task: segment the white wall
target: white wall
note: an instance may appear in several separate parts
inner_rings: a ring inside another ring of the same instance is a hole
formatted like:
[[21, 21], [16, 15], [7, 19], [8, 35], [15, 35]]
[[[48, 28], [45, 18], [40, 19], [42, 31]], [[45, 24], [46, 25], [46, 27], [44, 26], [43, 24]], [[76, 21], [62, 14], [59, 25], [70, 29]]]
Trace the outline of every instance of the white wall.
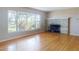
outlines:
[[74, 17], [75, 18], [72, 18], [70, 25], [70, 34], [73, 35], [79, 36], [79, 16], [78, 18]]
[[63, 10], [53, 11], [49, 13], [49, 18], [54, 17], [58, 17], [56, 18], [61, 17], [59, 18], [64, 17], [62, 18], [71, 17], [78, 16], [79, 14], [79, 8], [73, 7], [74, 8]]
[[[40, 32], [45, 31], [45, 13], [41, 11], [30, 8], [25, 7], [27, 8], [15, 7], [0, 7], [0, 41], [4, 41], [9, 38], [10, 38], [21, 35], [26, 35], [27, 37], [27, 35]], [[42, 17], [41, 25], [41, 29], [39, 30], [28, 32], [18, 32], [12, 33], [8, 33], [8, 10], [22, 11], [25, 12], [37, 13], [41, 15]]]

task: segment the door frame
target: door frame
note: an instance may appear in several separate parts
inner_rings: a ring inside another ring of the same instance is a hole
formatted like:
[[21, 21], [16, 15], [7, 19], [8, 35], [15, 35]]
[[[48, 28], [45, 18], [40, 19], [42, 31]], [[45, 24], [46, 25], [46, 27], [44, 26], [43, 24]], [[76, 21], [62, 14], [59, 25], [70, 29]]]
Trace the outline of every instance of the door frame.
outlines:
[[68, 35], [70, 35], [70, 23], [71, 17], [68, 17]]

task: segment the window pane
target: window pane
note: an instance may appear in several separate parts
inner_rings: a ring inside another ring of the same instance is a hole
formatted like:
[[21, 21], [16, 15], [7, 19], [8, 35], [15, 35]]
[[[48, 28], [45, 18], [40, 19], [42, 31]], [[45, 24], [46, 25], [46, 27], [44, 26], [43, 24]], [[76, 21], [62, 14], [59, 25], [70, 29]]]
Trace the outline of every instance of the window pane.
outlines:
[[36, 15], [36, 21], [40, 21], [41, 20], [41, 16], [37, 14]]
[[36, 29], [40, 29], [40, 22], [36, 22]]
[[35, 30], [36, 28], [36, 22], [35, 15], [31, 14], [29, 14], [27, 21], [28, 22], [27, 26], [28, 24], [27, 28], [28, 26], [28, 30]]
[[40, 19], [40, 15], [36, 14], [36, 18]]
[[20, 31], [25, 31], [26, 29], [27, 22], [26, 21], [26, 17], [28, 16], [24, 15], [20, 14], [22, 15], [18, 14], [17, 17], [17, 30]]
[[32, 27], [31, 25], [32, 28], [30, 29], [35, 30], [36, 28], [36, 21], [34, 13], [31, 17], [32, 17]]
[[27, 30], [30, 31], [31, 29], [32, 24], [32, 20], [31, 15], [28, 15], [27, 22]]
[[37, 14], [36, 15], [36, 29], [40, 29], [41, 23], [41, 16]]
[[15, 21], [16, 16], [16, 12], [12, 11], [9, 11], [8, 14], [8, 30], [9, 34], [11, 32], [16, 32], [16, 19]]

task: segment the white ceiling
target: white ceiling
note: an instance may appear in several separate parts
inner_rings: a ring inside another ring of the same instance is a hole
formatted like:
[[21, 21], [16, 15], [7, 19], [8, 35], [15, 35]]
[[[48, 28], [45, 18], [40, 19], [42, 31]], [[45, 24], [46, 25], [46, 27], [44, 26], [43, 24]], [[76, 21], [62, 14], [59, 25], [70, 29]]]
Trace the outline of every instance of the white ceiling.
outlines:
[[45, 12], [52, 11], [59, 10], [68, 9], [72, 7], [33, 7], [31, 8], [37, 9], [43, 11], [47, 11]]

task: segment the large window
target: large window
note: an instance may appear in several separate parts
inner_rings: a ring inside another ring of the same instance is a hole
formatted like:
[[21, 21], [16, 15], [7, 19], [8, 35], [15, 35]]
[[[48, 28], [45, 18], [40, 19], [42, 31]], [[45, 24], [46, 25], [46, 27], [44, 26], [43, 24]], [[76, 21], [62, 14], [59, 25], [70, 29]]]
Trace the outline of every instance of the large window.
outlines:
[[8, 32], [12, 32], [21, 31], [30, 31], [40, 29], [40, 25], [41, 27], [40, 23], [41, 25], [41, 16], [38, 14], [29, 13], [25, 12], [20, 12], [12, 11], [8, 11]]

